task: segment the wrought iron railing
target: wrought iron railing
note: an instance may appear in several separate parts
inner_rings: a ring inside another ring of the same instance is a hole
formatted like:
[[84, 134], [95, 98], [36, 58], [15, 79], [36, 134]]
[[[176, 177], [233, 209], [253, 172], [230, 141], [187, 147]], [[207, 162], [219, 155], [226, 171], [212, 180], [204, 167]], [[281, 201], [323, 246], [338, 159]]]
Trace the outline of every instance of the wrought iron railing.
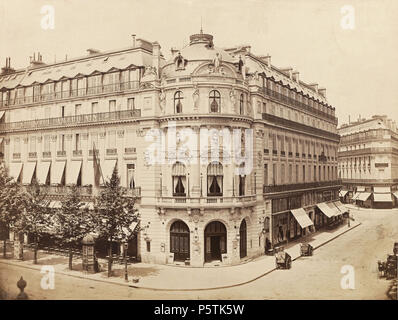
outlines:
[[281, 192], [297, 190], [308, 189], [325, 187], [332, 186], [338, 186], [342, 184], [342, 180], [330, 180], [328, 181], [313, 182], [303, 183], [285, 184], [277, 185], [264, 185], [263, 188], [263, 193], [270, 193]]

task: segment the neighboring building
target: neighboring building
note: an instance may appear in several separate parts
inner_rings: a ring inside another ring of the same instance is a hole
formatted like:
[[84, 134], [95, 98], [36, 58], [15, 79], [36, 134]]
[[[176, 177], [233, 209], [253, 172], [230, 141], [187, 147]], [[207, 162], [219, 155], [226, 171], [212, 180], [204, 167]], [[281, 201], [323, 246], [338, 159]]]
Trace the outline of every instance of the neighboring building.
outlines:
[[347, 202], [354, 202], [360, 206], [380, 208], [390, 208], [397, 205], [398, 165], [398, 130], [395, 122], [384, 116], [375, 115], [369, 120], [362, 119], [352, 123], [342, 125], [339, 129], [341, 137], [338, 156], [339, 160], [339, 175], [342, 180], [344, 186], [340, 196]]
[[[78, 184], [85, 200], [89, 202], [95, 192], [93, 153], [97, 153], [104, 177], [108, 177], [117, 164], [123, 186], [131, 190], [131, 196], [136, 196], [141, 218], [141, 230], [132, 250], [145, 262], [166, 263], [189, 260], [192, 266], [202, 266], [206, 262], [221, 260], [225, 264], [236, 264], [248, 258], [264, 254], [266, 242], [275, 246], [314, 230], [341, 215], [343, 209], [336, 207], [340, 185], [337, 175], [337, 148], [339, 140], [335, 110], [326, 100], [325, 89], [319, 89], [317, 84], [309, 85], [299, 80], [299, 74], [290, 68], [282, 70], [272, 66], [269, 56], [256, 56], [245, 46], [223, 49], [215, 47], [212, 35], [200, 33], [190, 36], [190, 44], [179, 51], [172, 48], [172, 58], [164, 59], [158, 43], [137, 39], [131, 48], [109, 52], [100, 52], [91, 49], [86, 57], [47, 65], [34, 57], [29, 68], [13, 71], [8, 62], [0, 79], [1, 134], [4, 159], [12, 175], [24, 184], [30, 184], [34, 178], [51, 192], [54, 206], [70, 184]], [[230, 143], [227, 136], [220, 136], [219, 132], [224, 129], [237, 130], [241, 138]], [[188, 146], [188, 159], [177, 156], [175, 144], [181, 150]], [[166, 163], [152, 162], [154, 152], [158, 157], [165, 156]], [[185, 141], [187, 129], [196, 134], [193, 140]], [[164, 138], [159, 145], [153, 145], [159, 134]], [[219, 153], [219, 160], [210, 159], [212, 152]], [[213, 130], [210, 135], [201, 135], [204, 129]], [[252, 141], [246, 129], [253, 129]], [[236, 174], [238, 168], [249, 168]]]

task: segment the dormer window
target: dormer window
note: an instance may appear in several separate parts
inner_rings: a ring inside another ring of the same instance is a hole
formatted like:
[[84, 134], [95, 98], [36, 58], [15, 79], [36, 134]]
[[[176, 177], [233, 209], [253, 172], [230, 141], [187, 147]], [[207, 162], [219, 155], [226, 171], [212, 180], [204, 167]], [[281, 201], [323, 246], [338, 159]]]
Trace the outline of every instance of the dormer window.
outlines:
[[177, 91], [174, 95], [174, 105], [175, 113], [182, 113], [182, 105], [183, 95], [181, 91]]
[[183, 70], [185, 69], [186, 61], [182, 56], [180, 52], [179, 52], [175, 59], [174, 60], [176, 68], [176, 70]]
[[209, 95], [210, 108], [210, 112], [213, 113], [218, 113], [220, 112], [221, 102], [221, 97], [220, 93], [216, 90], [212, 90]]

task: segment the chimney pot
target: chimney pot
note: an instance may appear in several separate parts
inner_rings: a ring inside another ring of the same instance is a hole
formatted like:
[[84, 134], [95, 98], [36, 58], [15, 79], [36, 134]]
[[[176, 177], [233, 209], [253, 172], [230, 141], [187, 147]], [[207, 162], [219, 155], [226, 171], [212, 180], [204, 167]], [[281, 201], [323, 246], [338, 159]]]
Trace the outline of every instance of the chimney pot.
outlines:
[[133, 46], [135, 49], [136, 45], [136, 34], [132, 34]]

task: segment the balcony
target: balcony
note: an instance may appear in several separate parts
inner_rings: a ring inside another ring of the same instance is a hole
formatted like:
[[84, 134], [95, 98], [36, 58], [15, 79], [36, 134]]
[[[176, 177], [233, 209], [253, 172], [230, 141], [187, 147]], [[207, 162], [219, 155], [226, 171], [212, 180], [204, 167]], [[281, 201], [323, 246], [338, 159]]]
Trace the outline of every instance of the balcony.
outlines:
[[250, 195], [248, 196], [222, 197], [223, 196], [195, 197], [158, 197], [157, 200], [160, 206], [173, 208], [178, 207], [182, 207], [186, 208], [187, 204], [191, 208], [210, 207], [208, 208], [216, 207], [231, 208], [231, 206], [240, 207], [246, 207], [253, 206], [256, 201], [256, 195]]
[[137, 188], [124, 188], [124, 189], [126, 192], [126, 196], [131, 197], [141, 197], [141, 188], [139, 187], [135, 187]]
[[310, 126], [297, 122], [283, 118], [274, 115], [263, 113], [262, 114], [262, 119], [278, 125], [281, 125], [289, 129], [291, 129], [300, 131], [317, 136], [332, 139], [337, 142], [339, 142], [341, 137], [337, 134], [327, 131]]
[[115, 148], [109, 148], [111, 149], [106, 149], [106, 155], [117, 155], [117, 149]]
[[62, 150], [63, 151], [57, 151], [57, 157], [66, 157], [66, 151]]
[[263, 193], [270, 193], [283, 192], [300, 190], [307, 189], [319, 188], [328, 187], [335, 187], [341, 185], [342, 181], [340, 180], [333, 180], [329, 181], [316, 182], [300, 183], [293, 184], [273, 185], [264, 185], [263, 188]]
[[61, 117], [36, 120], [24, 121], [5, 123], [0, 123], [0, 132], [18, 131], [22, 131], [30, 129], [42, 128], [57, 127], [62, 127], [67, 125], [71, 126], [75, 126], [83, 124], [93, 123], [97, 123], [113, 121], [127, 120], [137, 118], [141, 116], [141, 110], [137, 109], [132, 110], [125, 110], [121, 111], [109, 112], [90, 114], [85, 114], [73, 116]]
[[[45, 193], [48, 196], [59, 196], [61, 197], [71, 192], [71, 187], [69, 186], [57, 186], [43, 185], [41, 186], [40, 187], [41, 191]], [[77, 189], [80, 196], [92, 196], [93, 194], [93, 190], [92, 186], [78, 186]]]
[[51, 158], [51, 152], [47, 151], [48, 152], [43, 152], [42, 155], [43, 158]]
[[21, 159], [21, 153], [13, 153], [13, 159]]
[[19, 105], [35, 103], [44, 102], [48, 102], [60, 100], [73, 97], [83, 97], [102, 94], [114, 93], [129, 90], [139, 90], [140, 81], [130, 81], [126, 82], [104, 85], [86, 88], [77, 89], [73, 89], [66, 91], [43, 94], [32, 96], [19, 97], [17, 98], [0, 101], [0, 107], [14, 105]]
[[136, 148], [134, 147], [130, 147], [132, 148], [125, 148], [125, 153], [128, 154], [132, 154], [136, 153]]
[[276, 100], [283, 103], [287, 104], [292, 105], [301, 109], [312, 113], [313, 114], [323, 117], [323, 118], [331, 121], [336, 124], [337, 124], [337, 118], [333, 115], [323, 112], [295, 99], [289, 97], [268, 88], [263, 88], [263, 93]]
[[29, 152], [28, 154], [28, 158], [37, 158], [37, 152]]
[[81, 157], [82, 155], [82, 150], [73, 150], [73, 156], [76, 157]]

